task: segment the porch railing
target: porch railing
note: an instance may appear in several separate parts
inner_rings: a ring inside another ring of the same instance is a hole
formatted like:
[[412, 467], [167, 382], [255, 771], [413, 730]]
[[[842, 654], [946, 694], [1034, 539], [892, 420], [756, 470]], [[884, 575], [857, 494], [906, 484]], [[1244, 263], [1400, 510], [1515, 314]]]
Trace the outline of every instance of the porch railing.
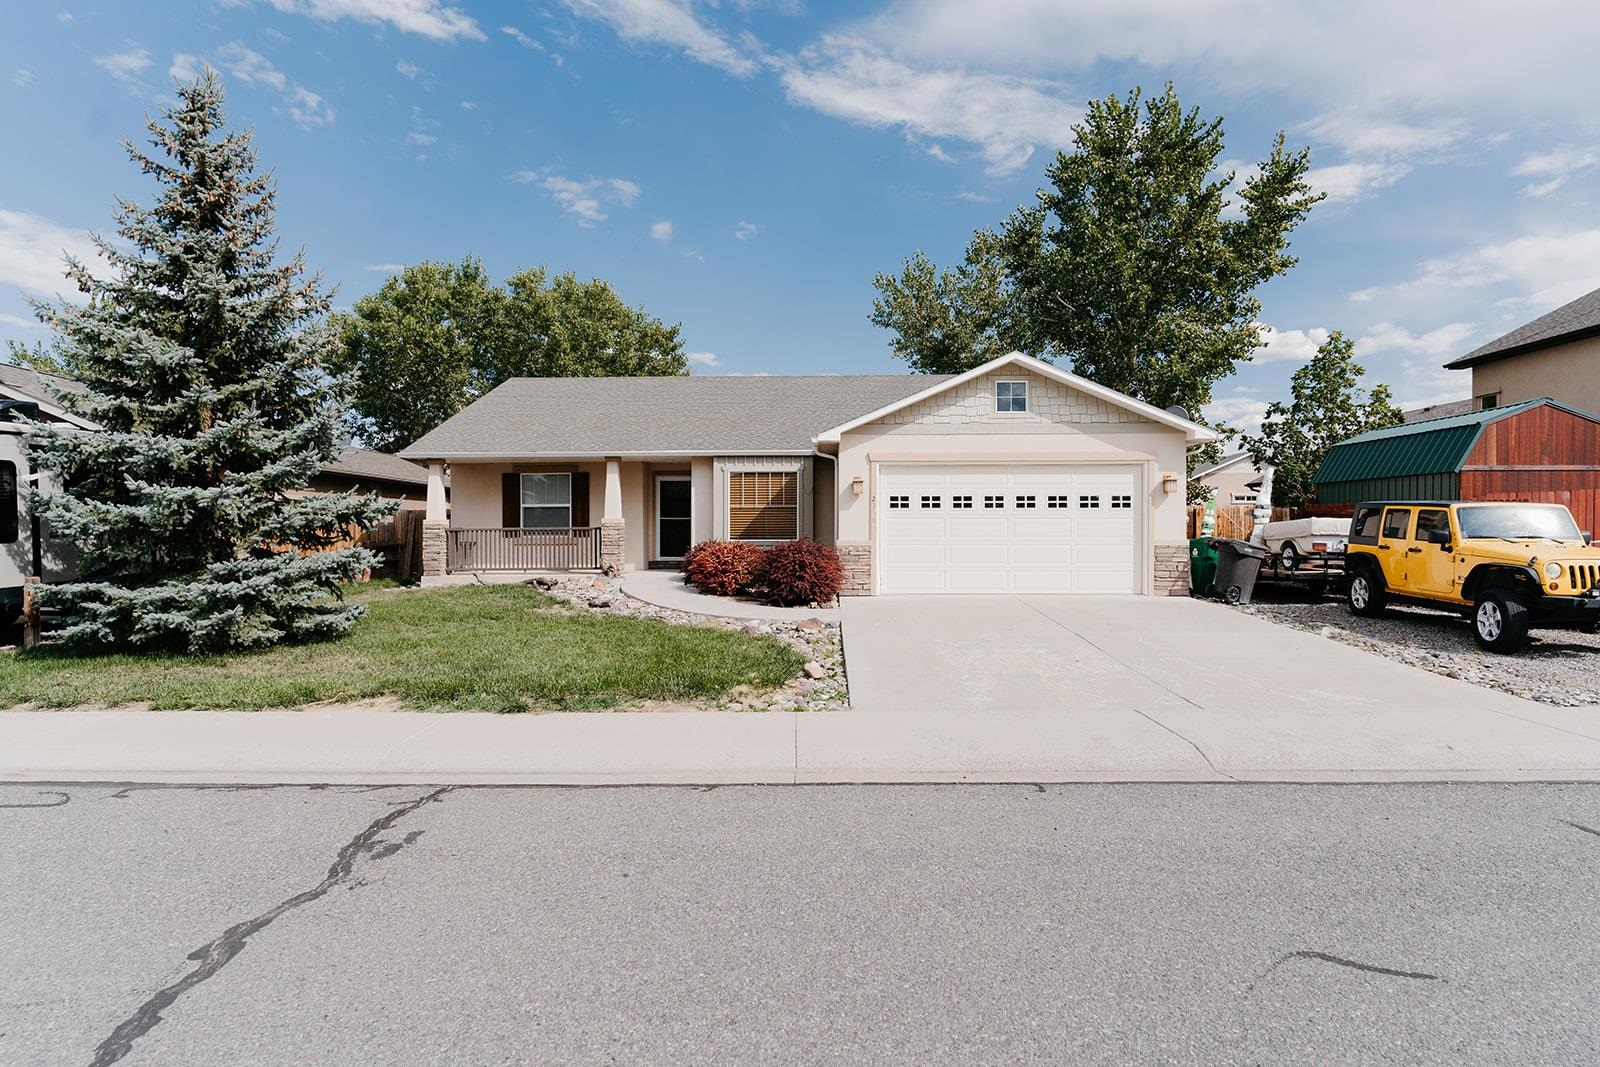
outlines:
[[600, 527], [570, 527], [566, 528], [452, 528], [447, 531], [447, 567], [450, 572], [473, 571], [597, 570], [602, 566]]

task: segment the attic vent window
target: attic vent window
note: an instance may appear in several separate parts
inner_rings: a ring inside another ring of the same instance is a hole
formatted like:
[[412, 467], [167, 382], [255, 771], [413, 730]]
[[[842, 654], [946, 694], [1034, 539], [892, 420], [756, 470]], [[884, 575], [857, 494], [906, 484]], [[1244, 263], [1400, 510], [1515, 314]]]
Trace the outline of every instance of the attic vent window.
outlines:
[[1028, 383], [1024, 380], [1017, 381], [996, 381], [995, 386], [996, 411], [1002, 413], [1019, 413], [1028, 411], [1027, 401]]

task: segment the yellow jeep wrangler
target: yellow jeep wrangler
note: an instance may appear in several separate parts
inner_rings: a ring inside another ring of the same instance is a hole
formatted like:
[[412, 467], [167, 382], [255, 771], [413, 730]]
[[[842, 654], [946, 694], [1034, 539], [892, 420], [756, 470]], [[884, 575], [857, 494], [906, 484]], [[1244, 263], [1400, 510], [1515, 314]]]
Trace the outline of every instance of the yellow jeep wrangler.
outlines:
[[1358, 616], [1378, 616], [1391, 601], [1454, 608], [1471, 617], [1478, 646], [1493, 652], [1513, 652], [1526, 645], [1529, 628], [1580, 628], [1593, 632], [1600, 623], [1600, 548], [1590, 545], [1590, 534], [1579, 530], [1570, 512], [1562, 505], [1509, 502], [1364, 502], [1354, 510], [1346, 557], [1347, 599], [1350, 610]]

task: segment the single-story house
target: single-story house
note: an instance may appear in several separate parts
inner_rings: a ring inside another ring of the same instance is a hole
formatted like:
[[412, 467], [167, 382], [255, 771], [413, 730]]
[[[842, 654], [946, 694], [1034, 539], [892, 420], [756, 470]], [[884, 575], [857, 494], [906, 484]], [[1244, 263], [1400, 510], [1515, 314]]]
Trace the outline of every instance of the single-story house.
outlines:
[[71, 545], [51, 535], [47, 522], [30, 507], [28, 488], [50, 489], [50, 477], [32, 467], [28, 445], [32, 423], [56, 423], [88, 429], [93, 425], [61, 407], [60, 395], [78, 388], [75, 381], [9, 364], [0, 364], [0, 625], [8, 625], [21, 601], [24, 580], [37, 575], [47, 581], [63, 581], [76, 575], [77, 554]]
[[[398, 454], [429, 465], [428, 511], [424, 529], [424, 582], [439, 582], [449, 573], [676, 566], [692, 544], [713, 538], [769, 543], [806, 537], [834, 546], [846, 567], [846, 593], [1187, 593], [1185, 458], [1187, 445], [1216, 437], [1210, 429], [1017, 352], [958, 375], [590, 378], [522, 378], [506, 381]], [[443, 495], [447, 468], [452, 492], [448, 519]]]
[[391, 454], [354, 446], [342, 448], [335, 459], [323, 465], [308, 487], [312, 492], [339, 493], [350, 491], [376, 493], [380, 498], [398, 500], [402, 510], [421, 509], [425, 507], [428, 480], [426, 467]]
[[1213, 502], [1218, 506], [1251, 506], [1257, 502], [1262, 481], [1263, 473], [1247, 451], [1224, 455], [1219, 463], [1195, 472], [1194, 480], [1208, 487], [1211, 491]]
[[1470, 369], [1472, 406], [1476, 410], [1514, 404], [1547, 396], [1582, 411], [1600, 411], [1600, 289], [1596, 289], [1483, 345], [1444, 365], [1450, 369]]
[[1331, 447], [1314, 477], [1318, 510], [1329, 515], [1369, 500], [1522, 500], [1563, 504], [1571, 510], [1583, 530], [1600, 531], [1600, 416], [1545, 398], [1371, 431]]

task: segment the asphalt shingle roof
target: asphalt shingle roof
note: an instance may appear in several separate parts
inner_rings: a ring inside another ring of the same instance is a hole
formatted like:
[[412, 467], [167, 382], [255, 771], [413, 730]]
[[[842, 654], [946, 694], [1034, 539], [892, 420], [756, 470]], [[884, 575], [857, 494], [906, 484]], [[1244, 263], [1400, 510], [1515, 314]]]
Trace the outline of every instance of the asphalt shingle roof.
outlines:
[[605, 455], [661, 453], [724, 454], [811, 451], [813, 436], [950, 378], [942, 375], [868, 375], [864, 376], [767, 376], [523, 378], [508, 380], [398, 453], [405, 458], [442, 459], [471, 455]]
[[323, 465], [322, 470], [324, 474], [341, 475], [359, 479], [367, 479], [423, 486], [427, 485], [427, 470], [418, 464], [391, 454], [353, 446], [342, 450], [334, 460]]
[[1410, 424], [1467, 413], [1472, 410], [1472, 399], [1462, 399], [1404, 411], [1401, 416], [1406, 424]]
[[9, 392], [24, 394], [26, 399], [37, 400], [59, 406], [61, 394], [82, 392], [83, 385], [74, 379], [52, 374], [44, 374], [22, 366], [0, 363], [0, 387]]
[[1451, 369], [1459, 369], [1545, 347], [1583, 336], [1600, 333], [1600, 289], [1596, 289], [1477, 348], [1444, 366]]

